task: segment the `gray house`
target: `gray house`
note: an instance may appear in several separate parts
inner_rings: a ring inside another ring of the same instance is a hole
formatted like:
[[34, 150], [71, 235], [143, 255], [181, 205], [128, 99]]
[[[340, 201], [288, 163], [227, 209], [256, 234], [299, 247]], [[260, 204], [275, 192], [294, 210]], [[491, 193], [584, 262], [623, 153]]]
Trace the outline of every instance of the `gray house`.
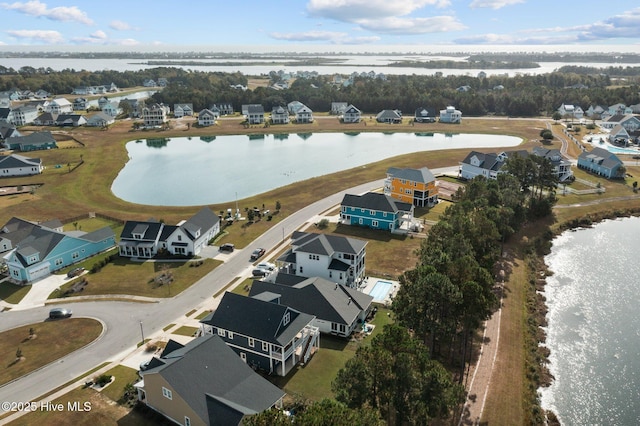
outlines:
[[143, 380], [135, 385], [140, 401], [177, 424], [192, 425], [240, 425], [244, 417], [275, 407], [281, 408], [284, 392], [255, 372], [239, 358], [217, 335], [207, 335], [195, 339], [184, 345], [170, 339], [161, 355], [153, 358], [141, 367], [140, 374]]
[[319, 347], [319, 329], [312, 325], [314, 319], [313, 315], [302, 313], [292, 308], [274, 303], [268, 300], [243, 296], [233, 293], [225, 292], [215, 312], [201, 320], [203, 334], [216, 334], [249, 365], [272, 374], [285, 376], [300, 363], [306, 363]]
[[624, 177], [624, 166], [621, 160], [614, 154], [605, 149], [597, 147], [589, 152], [583, 152], [579, 155], [577, 164], [579, 168], [610, 179], [620, 179]]
[[362, 327], [371, 308], [373, 297], [369, 295], [348, 287], [327, 280], [319, 277], [306, 278], [294, 275], [278, 274], [276, 283], [255, 280], [252, 285], [249, 296], [270, 300], [282, 305], [288, 306], [302, 312], [315, 316], [313, 323], [322, 333], [336, 335], [342, 337], [348, 337], [357, 329]]

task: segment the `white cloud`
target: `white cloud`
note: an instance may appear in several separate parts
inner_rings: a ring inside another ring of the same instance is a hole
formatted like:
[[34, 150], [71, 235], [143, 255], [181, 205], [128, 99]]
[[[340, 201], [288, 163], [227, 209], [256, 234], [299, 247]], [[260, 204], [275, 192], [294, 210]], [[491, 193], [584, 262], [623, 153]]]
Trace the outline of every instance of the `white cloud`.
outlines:
[[18, 39], [29, 39], [37, 42], [41, 42], [49, 44], [59, 44], [64, 42], [64, 38], [58, 31], [48, 30], [7, 30], [6, 32], [11, 36]]
[[395, 16], [404, 16], [413, 12], [426, 6], [432, 6], [440, 8], [447, 7], [451, 4], [450, 0], [406, 0], [400, 1], [378, 0], [310, 0], [307, 6], [307, 10], [312, 16], [336, 20], [343, 22], [353, 22], [363, 19], [378, 19]]
[[540, 28], [521, 31], [516, 34], [486, 34], [461, 38], [453, 41], [458, 44], [503, 44], [508, 45], [521, 44], [526, 45], [537, 44], [544, 45], [581, 43], [595, 41], [604, 41], [616, 39], [640, 39], [640, 7], [622, 14], [614, 16], [595, 23], [570, 27], [562, 27]]
[[360, 20], [356, 22], [364, 29], [375, 32], [397, 34], [421, 34], [464, 30], [466, 27], [452, 16], [437, 16], [426, 18], [406, 18], [392, 17], [376, 20]]
[[499, 9], [508, 6], [525, 2], [525, 0], [473, 0], [470, 5], [470, 8], [486, 8]]
[[141, 43], [140, 42], [134, 39], [128, 38], [126, 39], [116, 40], [115, 39], [114, 44], [116, 44], [124, 46], [131, 46], [138, 45]]
[[113, 20], [109, 25], [109, 27], [115, 30], [122, 31], [134, 29], [131, 25], [126, 22], [118, 20]]
[[56, 7], [49, 9], [46, 4], [36, 0], [24, 2], [5, 3], [0, 4], [3, 9], [17, 11], [32, 16], [43, 17], [51, 20], [69, 22], [73, 21], [89, 25], [93, 25], [93, 20], [90, 19], [85, 12], [81, 11], [78, 7], [74, 6], [68, 7]]

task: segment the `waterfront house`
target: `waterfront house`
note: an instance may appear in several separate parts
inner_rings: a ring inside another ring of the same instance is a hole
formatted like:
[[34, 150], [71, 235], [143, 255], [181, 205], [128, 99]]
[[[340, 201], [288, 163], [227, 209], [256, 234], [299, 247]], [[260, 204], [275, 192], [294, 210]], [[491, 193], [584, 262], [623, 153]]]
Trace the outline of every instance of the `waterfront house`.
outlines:
[[9, 278], [19, 284], [26, 284], [46, 276], [55, 271], [66, 267], [109, 249], [115, 245], [115, 235], [109, 226], [89, 233], [74, 231], [66, 233], [59, 230], [49, 228], [43, 224], [34, 223], [14, 217], [5, 224], [0, 231], [0, 246], [3, 251], [8, 251], [4, 256], [4, 261], [7, 266]]
[[502, 169], [506, 161], [510, 156], [517, 155], [525, 157], [530, 154], [525, 150], [517, 150], [515, 151], [506, 151], [499, 153], [483, 153], [476, 151], [471, 151], [460, 164], [460, 177], [464, 179], [472, 179], [478, 176], [483, 176], [488, 179], [497, 179], [498, 173], [504, 173]]
[[278, 272], [306, 277], [321, 277], [336, 283], [357, 288], [365, 277], [365, 262], [367, 241], [358, 239], [329, 234], [320, 234], [294, 231], [291, 238], [291, 248], [277, 259], [279, 265]]
[[44, 169], [41, 158], [30, 158], [16, 154], [12, 154], [7, 156], [0, 156], [0, 177], [24, 176], [40, 174]]
[[402, 113], [398, 110], [382, 110], [376, 117], [376, 121], [380, 123], [397, 124], [402, 124]]
[[431, 123], [436, 121], [435, 111], [428, 109], [424, 107], [420, 107], [416, 109], [414, 116], [414, 121], [420, 123]]
[[308, 107], [304, 105], [300, 108], [299, 108], [295, 114], [295, 117], [296, 123], [311, 123], [314, 121], [313, 114], [312, 110]]
[[140, 374], [142, 380], [134, 385], [138, 394], [138, 400], [176, 424], [193, 425], [241, 425], [244, 417], [258, 413], [273, 407], [281, 408], [285, 393], [255, 372], [247, 365], [216, 335], [207, 335], [193, 339], [185, 345], [169, 339], [162, 353], [141, 366]]
[[119, 251], [120, 257], [139, 258], [153, 258], [161, 249], [173, 255], [192, 256], [198, 255], [211, 239], [220, 232], [220, 221], [218, 216], [208, 208], [204, 207], [190, 219], [178, 225], [168, 225], [155, 221], [126, 221], [120, 236]]
[[[306, 278], [288, 274], [286, 282], [270, 282], [254, 280], [250, 291], [249, 296], [271, 301], [314, 316], [312, 325], [318, 328], [321, 333], [335, 335], [341, 337], [349, 337], [356, 329], [361, 329], [371, 309], [373, 297], [357, 290], [333, 282], [320, 277]], [[278, 274], [278, 279], [283, 281], [285, 274]]]
[[425, 167], [419, 169], [390, 167], [386, 173], [387, 177], [384, 183], [384, 193], [397, 200], [411, 204], [417, 207], [428, 207], [432, 206], [438, 202], [438, 191], [436, 185], [436, 179], [429, 169]]
[[228, 103], [217, 103], [219, 104], [214, 104], [210, 109], [215, 112], [217, 110], [219, 111], [220, 115], [230, 115], [234, 114], [234, 109], [232, 104]]
[[368, 192], [362, 195], [345, 194], [341, 203], [340, 223], [348, 225], [357, 225], [367, 227], [372, 229], [389, 231], [393, 233], [406, 233], [413, 222], [414, 205], [403, 202], [381, 193]]
[[290, 114], [295, 115], [299, 110], [305, 106], [304, 104], [299, 101], [292, 101], [287, 104], [287, 110], [288, 110]]
[[440, 122], [445, 123], [453, 123], [457, 124], [461, 122], [462, 113], [453, 106], [447, 106], [445, 110], [440, 110]]
[[264, 107], [259, 104], [246, 104], [242, 106], [242, 113], [245, 119], [248, 124], [261, 124], [265, 122], [264, 113]]
[[215, 125], [217, 116], [219, 116], [219, 113], [218, 115], [212, 111], [208, 109], [204, 109], [198, 113], [198, 125], [205, 127]]
[[284, 107], [280, 106], [274, 106], [271, 113], [271, 124], [289, 124], [289, 112]]
[[102, 112], [110, 116], [115, 118], [116, 117], [122, 113], [122, 109], [119, 106], [118, 102], [109, 102], [102, 107]]
[[579, 155], [577, 164], [579, 168], [609, 179], [620, 179], [624, 178], [625, 169], [622, 161], [614, 154], [603, 148], [596, 147], [591, 151], [584, 151]]
[[158, 86], [154, 80], [152, 79], [145, 79], [143, 82], [143, 86], [146, 87], [156, 87]]
[[313, 316], [285, 306], [258, 298], [248, 297], [226, 291], [215, 311], [200, 321], [203, 335], [216, 334], [250, 366], [261, 369], [267, 373], [285, 376], [300, 363], [306, 364], [312, 355], [319, 347], [319, 329], [312, 325]]
[[150, 127], [161, 126], [165, 124], [168, 120], [168, 115], [170, 111], [169, 107], [162, 104], [155, 104], [142, 108], [142, 116], [143, 122], [145, 127]]
[[35, 132], [25, 136], [15, 136], [6, 138], [4, 142], [5, 147], [12, 150], [16, 150], [24, 152], [57, 148], [57, 144], [50, 131], [43, 131], [41, 132]]
[[361, 111], [354, 106], [353, 105], [349, 105], [343, 112], [341, 117], [343, 123], [357, 123], [361, 121]]

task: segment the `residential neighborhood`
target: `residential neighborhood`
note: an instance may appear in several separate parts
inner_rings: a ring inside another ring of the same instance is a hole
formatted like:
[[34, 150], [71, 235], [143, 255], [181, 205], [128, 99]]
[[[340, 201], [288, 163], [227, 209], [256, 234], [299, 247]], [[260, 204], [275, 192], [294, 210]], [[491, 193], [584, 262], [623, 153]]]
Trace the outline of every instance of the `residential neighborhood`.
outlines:
[[[136, 141], [161, 150], [172, 137], [206, 142], [216, 154], [221, 134], [245, 134], [259, 145], [271, 131], [284, 146], [289, 134], [304, 135], [304, 140], [322, 130], [353, 135], [375, 131], [392, 137], [394, 130], [418, 135], [428, 145], [431, 133], [465, 132], [478, 121], [484, 132], [510, 133], [510, 117], [479, 117], [467, 113], [468, 103], [420, 97], [402, 113], [392, 101], [379, 110], [358, 109], [356, 99], [346, 95], [354, 86], [386, 82], [392, 77], [374, 71], [331, 76], [331, 87], [344, 90], [321, 110], [310, 99], [283, 96], [304, 78], [310, 92], [318, 90], [316, 73], [278, 71], [263, 88], [275, 98], [238, 102], [240, 97], [217, 95], [206, 100], [110, 99], [127, 88], [108, 85], [74, 87], [70, 97], [18, 90], [6, 94], [7, 106], [0, 108], [0, 175], [7, 185], [0, 185], [0, 197], [13, 212], [24, 202], [26, 216], [12, 216], [0, 230], [5, 285], [34, 291], [21, 302], [2, 302], [3, 318], [34, 310], [49, 311], [45, 304], [65, 304], [70, 318], [46, 321], [63, 326], [73, 319], [107, 316], [105, 334], [122, 338], [99, 347], [109, 353], [109, 365], [116, 359], [135, 372], [131, 385], [136, 405], [175, 424], [242, 424], [248, 417], [273, 410], [296, 418], [287, 410], [300, 395], [315, 401], [335, 393], [337, 378], [355, 364], [365, 377], [364, 366], [347, 362], [382, 340], [390, 326], [404, 327], [434, 361], [452, 357], [445, 371], [459, 381], [476, 358], [465, 352], [468, 344], [479, 350], [492, 341], [466, 341], [496, 312], [482, 305], [501, 291], [513, 253], [501, 245], [523, 225], [512, 223], [557, 214], [554, 204], [568, 194], [578, 199], [607, 191], [634, 200], [633, 161], [640, 158], [640, 120], [636, 105], [579, 105], [573, 98], [514, 130], [524, 146], [505, 148], [451, 146], [451, 159], [441, 157], [437, 149], [391, 156], [382, 163], [340, 171], [342, 177], [358, 176], [351, 186], [325, 180], [291, 181], [292, 188], [216, 204], [173, 206], [138, 205], [121, 200], [107, 189], [105, 214], [101, 214], [85, 170], [122, 162], [91, 152], [114, 152], [119, 142]], [[493, 192], [508, 173], [522, 186], [513, 198], [533, 211], [486, 227], [486, 247], [478, 243], [469, 223], [469, 235], [448, 235], [456, 226], [437, 228], [438, 224], [472, 207], [478, 223], [500, 220], [485, 214], [484, 207], [503, 206], [501, 213], [517, 210]], [[441, 287], [451, 292], [437, 301], [446, 315], [463, 312], [469, 317], [451, 319], [451, 336], [425, 322], [406, 328], [408, 322], [428, 315], [410, 304], [434, 295]], [[70, 214], [52, 220], [45, 209], [37, 216], [30, 205], [68, 196]], [[258, 174], [180, 183], [180, 190], [192, 186], [234, 185], [245, 179], [262, 179]], [[174, 79], [154, 76], [137, 82], [147, 89], [172, 88]], [[328, 366], [327, 357], [338, 366], [322, 377], [319, 394], [304, 395]], [[531, 182], [511, 171], [513, 163], [526, 160]], [[254, 90], [243, 81], [224, 85], [238, 94]], [[458, 96], [471, 96], [476, 88], [466, 84], [451, 89]], [[77, 215], [79, 197], [87, 197], [88, 212]], [[404, 352], [401, 347], [375, 360], [382, 362]], [[85, 388], [96, 389], [93, 377], [86, 377]], [[305, 164], [315, 161], [309, 155], [298, 160]], [[426, 293], [414, 284], [431, 285]], [[101, 171], [100, 179], [118, 173]], [[64, 194], [67, 188], [76, 188], [77, 194]], [[465, 199], [480, 194], [482, 201]], [[75, 185], [84, 178], [82, 191]]]

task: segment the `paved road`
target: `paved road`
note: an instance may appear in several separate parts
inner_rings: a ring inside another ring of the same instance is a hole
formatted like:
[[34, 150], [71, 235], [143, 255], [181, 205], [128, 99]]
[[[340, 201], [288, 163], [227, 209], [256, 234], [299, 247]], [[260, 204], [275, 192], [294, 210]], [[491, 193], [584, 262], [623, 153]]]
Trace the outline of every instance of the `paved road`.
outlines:
[[[135, 345], [142, 340], [142, 334], [149, 336], [160, 331], [164, 327], [180, 318], [193, 309], [206, 306], [211, 302], [211, 298], [237, 277], [252, 268], [249, 258], [250, 253], [257, 247], [271, 248], [277, 246], [288, 236], [315, 216], [324, 212], [339, 204], [346, 193], [362, 193], [382, 187], [384, 180], [380, 179], [345, 190], [318, 201], [292, 214], [267, 231], [242, 250], [237, 250], [220, 266], [186, 290], [177, 296], [154, 303], [110, 302], [93, 301], [73, 303], [74, 317], [89, 317], [101, 320], [105, 326], [104, 334], [88, 347], [71, 354], [45, 367], [0, 388], [0, 401], [32, 401], [106, 361], [121, 361], [135, 350]], [[19, 326], [41, 321], [47, 317], [49, 307], [40, 307], [22, 311], [0, 313], [0, 332]], [[431, 170], [435, 174], [456, 173], [457, 166]]]

